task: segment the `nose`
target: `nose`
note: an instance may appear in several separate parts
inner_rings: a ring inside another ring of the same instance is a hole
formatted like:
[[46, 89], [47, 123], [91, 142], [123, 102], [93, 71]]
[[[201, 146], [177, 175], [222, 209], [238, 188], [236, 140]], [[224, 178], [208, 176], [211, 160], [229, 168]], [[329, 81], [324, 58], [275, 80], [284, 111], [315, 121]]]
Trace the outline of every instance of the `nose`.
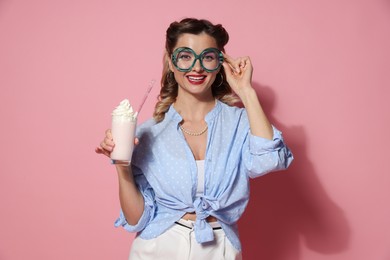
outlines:
[[195, 63], [192, 69], [192, 70], [196, 72], [200, 72], [204, 70], [203, 69], [200, 63], [200, 59], [199, 58], [195, 60]]

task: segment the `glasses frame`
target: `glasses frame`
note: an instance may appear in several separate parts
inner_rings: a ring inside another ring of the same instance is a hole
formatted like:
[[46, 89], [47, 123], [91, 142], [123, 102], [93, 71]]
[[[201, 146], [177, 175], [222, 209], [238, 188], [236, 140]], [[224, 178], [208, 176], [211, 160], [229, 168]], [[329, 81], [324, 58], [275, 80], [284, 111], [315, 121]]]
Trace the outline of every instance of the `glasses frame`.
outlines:
[[[219, 69], [221, 66], [224, 60], [222, 52], [219, 49], [215, 48], [208, 48], [204, 50], [198, 55], [195, 52], [195, 51], [190, 48], [186, 47], [179, 47], [172, 53], [171, 58], [173, 64], [176, 68], [178, 70], [181, 72], [188, 72], [192, 70], [197, 60], [199, 60], [201, 67], [207, 72], [213, 72]], [[187, 69], [182, 69], [177, 66], [177, 62], [176, 55], [180, 52], [185, 50], [191, 52], [194, 56], [195, 58], [191, 66]], [[209, 51], [214, 51], [218, 53], [218, 59], [219, 63], [217, 67], [216, 68], [211, 70], [204, 67], [201, 57], [207, 52], [211, 52]]]

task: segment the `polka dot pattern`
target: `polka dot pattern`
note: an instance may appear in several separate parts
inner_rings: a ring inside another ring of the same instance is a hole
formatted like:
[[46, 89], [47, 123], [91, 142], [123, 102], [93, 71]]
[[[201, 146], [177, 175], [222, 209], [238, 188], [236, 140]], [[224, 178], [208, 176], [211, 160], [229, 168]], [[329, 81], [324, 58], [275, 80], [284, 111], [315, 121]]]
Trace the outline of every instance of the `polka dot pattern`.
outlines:
[[127, 223], [122, 211], [114, 226], [122, 226], [130, 232], [140, 232], [140, 236], [145, 239], [155, 238], [168, 229], [187, 212], [196, 212], [199, 218], [195, 225], [195, 231], [198, 242], [203, 243], [213, 239], [209, 231], [209, 225], [204, 219], [211, 215], [217, 217], [228, 238], [236, 249], [241, 250], [236, 223], [245, 210], [249, 197], [249, 179], [261, 176], [272, 171], [284, 169], [291, 163], [293, 156], [283, 140], [281, 132], [274, 128], [274, 139], [270, 140], [250, 134], [249, 123], [245, 109], [230, 106], [218, 101], [214, 109], [207, 114], [205, 120], [208, 125], [208, 132], [207, 147], [205, 159], [205, 188], [204, 195], [196, 198], [197, 178], [197, 166], [191, 151], [179, 127], [179, 123], [182, 119], [172, 105], [167, 113], [163, 121], [157, 124], [152, 120], [147, 121], [137, 128], [137, 133], [140, 143], [136, 146], [132, 161], [132, 167], [136, 182], [145, 199], [145, 210], [138, 223], [132, 226]]

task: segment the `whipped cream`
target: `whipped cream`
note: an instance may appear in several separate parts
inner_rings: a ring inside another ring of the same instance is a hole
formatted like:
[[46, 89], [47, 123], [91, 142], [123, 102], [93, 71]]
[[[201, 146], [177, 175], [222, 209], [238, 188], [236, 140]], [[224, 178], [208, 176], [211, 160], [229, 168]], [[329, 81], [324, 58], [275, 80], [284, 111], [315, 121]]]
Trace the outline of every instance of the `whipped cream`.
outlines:
[[120, 104], [113, 110], [112, 114], [113, 118], [118, 119], [122, 121], [135, 121], [137, 118], [138, 112], [134, 112], [134, 111], [128, 99], [125, 99], [120, 102]]

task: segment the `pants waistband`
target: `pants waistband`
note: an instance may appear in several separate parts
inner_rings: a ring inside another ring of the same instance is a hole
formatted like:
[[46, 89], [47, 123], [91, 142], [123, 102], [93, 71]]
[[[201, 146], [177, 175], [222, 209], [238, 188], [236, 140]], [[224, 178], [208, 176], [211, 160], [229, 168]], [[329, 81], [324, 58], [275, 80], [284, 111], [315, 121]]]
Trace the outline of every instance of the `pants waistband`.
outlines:
[[[194, 225], [195, 225], [195, 221], [189, 220], [181, 219], [175, 222], [178, 225], [185, 227], [189, 229], [193, 229]], [[217, 222], [208, 222], [208, 223], [212, 228], [213, 230], [217, 230], [222, 229], [221, 225]]]

